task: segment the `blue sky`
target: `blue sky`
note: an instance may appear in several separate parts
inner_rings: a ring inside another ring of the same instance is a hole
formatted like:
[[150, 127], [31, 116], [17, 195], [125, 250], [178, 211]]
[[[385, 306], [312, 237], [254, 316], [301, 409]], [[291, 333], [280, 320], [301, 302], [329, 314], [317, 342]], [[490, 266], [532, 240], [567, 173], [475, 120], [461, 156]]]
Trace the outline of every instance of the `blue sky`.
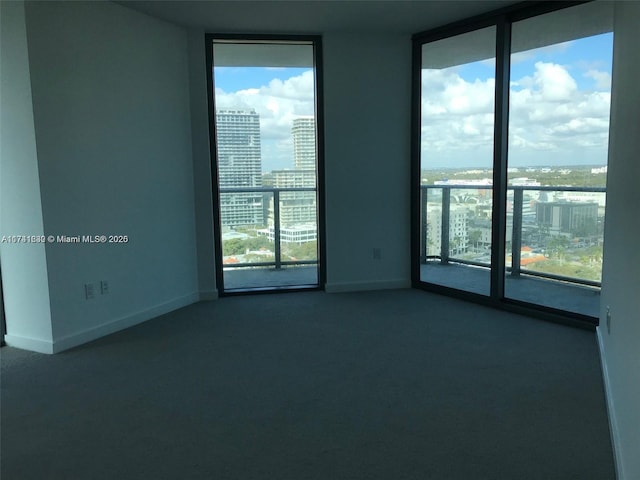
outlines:
[[[534, 71], [535, 63], [539, 61], [556, 63], [567, 67], [578, 84], [579, 89], [589, 89], [593, 87], [593, 80], [581, 75], [579, 70], [597, 69], [611, 74], [613, 33], [607, 33], [535, 50], [521, 54], [517, 54], [512, 58], [511, 71], [511, 80], [516, 80], [530, 74]], [[477, 79], [483, 81], [495, 77], [494, 62], [484, 61], [478, 61], [460, 66], [458, 70], [461, 77], [469, 81]]]
[[612, 56], [612, 45], [613, 33], [599, 35], [585, 38], [565, 43], [555, 48], [541, 49], [535, 51], [535, 55], [521, 60], [516, 59], [512, 62], [511, 71], [511, 79], [516, 80], [534, 71], [535, 63], [539, 61], [556, 63], [565, 66], [575, 80], [580, 90], [593, 89], [593, 79], [583, 76], [584, 71], [597, 70], [611, 74]]
[[301, 74], [309, 68], [275, 68], [253, 67], [216, 67], [214, 70], [216, 88], [220, 88], [226, 92], [232, 92], [252, 88], [258, 88], [268, 85], [271, 80], [278, 79], [283, 81]]

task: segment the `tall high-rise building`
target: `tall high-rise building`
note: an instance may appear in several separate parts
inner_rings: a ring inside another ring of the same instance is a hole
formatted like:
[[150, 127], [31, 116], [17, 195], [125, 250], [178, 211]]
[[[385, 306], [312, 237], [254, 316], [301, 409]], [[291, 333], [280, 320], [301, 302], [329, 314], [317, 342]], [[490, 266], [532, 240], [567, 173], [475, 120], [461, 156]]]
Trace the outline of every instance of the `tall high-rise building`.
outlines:
[[[230, 187], [262, 187], [261, 149], [260, 134], [260, 118], [254, 109], [217, 109], [216, 114], [216, 128], [218, 155], [218, 164], [219, 184], [221, 188]], [[260, 225], [264, 224], [263, 197], [261, 193], [221, 193], [220, 206], [222, 226], [251, 225]]]
[[294, 169], [311, 170], [315, 172], [316, 166], [316, 140], [315, 121], [314, 117], [301, 117], [293, 120], [292, 130], [294, 153]]
[[[282, 226], [286, 226], [315, 223], [317, 214], [316, 209], [316, 196], [315, 191], [299, 191], [297, 192], [281, 192], [280, 197], [281, 204], [280, 213], [280, 221]], [[315, 170], [309, 170], [295, 169], [293, 170], [277, 170], [272, 172], [273, 176], [274, 186], [280, 188], [315, 188]]]
[[[315, 121], [314, 117], [301, 117], [293, 120], [291, 132], [293, 139], [293, 170], [276, 170], [272, 172], [273, 186], [279, 188], [309, 188], [314, 190], [304, 191], [280, 192], [280, 224], [283, 242], [289, 242], [302, 243], [316, 239], [317, 231], [317, 206], [315, 189], [316, 185], [316, 142]], [[274, 207], [272, 198], [270, 202], [269, 215], [271, 219], [270, 235], [273, 236]], [[283, 232], [295, 232], [296, 235], [287, 236]], [[297, 234], [303, 231], [305, 232], [303, 236]]]

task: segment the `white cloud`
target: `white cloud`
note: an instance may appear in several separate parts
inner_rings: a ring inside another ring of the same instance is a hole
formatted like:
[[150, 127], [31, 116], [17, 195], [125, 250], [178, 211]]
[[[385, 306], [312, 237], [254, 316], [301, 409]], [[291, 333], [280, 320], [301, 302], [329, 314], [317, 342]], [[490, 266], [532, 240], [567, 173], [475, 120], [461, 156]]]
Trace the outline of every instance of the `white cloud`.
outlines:
[[521, 148], [525, 148], [537, 151], [548, 151], [554, 149], [554, 145], [548, 142], [541, 141], [539, 142], [533, 142], [528, 140], [522, 136], [514, 132], [510, 132], [509, 145], [512, 147]]
[[565, 123], [551, 126], [548, 133], [569, 136], [582, 134], [599, 133], [608, 128], [608, 123], [606, 120], [599, 118], [575, 118]]
[[493, 95], [494, 83], [493, 79], [485, 81], [477, 80], [470, 82], [464, 81], [455, 67], [441, 70], [423, 70], [422, 79], [423, 92], [422, 103], [422, 149], [428, 159], [432, 161], [441, 162], [444, 157], [456, 158], [471, 149], [475, 150], [476, 158], [481, 157], [488, 162], [492, 153], [485, 148], [493, 142]]
[[535, 86], [541, 94], [543, 100], [554, 102], [564, 102], [574, 94], [577, 90], [577, 84], [565, 68], [557, 64], [541, 62], [536, 62], [533, 79]]
[[595, 69], [591, 69], [584, 73], [583, 75], [588, 78], [592, 78], [595, 82], [595, 87], [599, 90], [610, 90], [611, 86], [611, 76], [609, 73], [601, 71]]
[[[585, 158], [605, 161], [608, 136], [610, 96], [607, 73], [594, 70], [587, 74], [596, 81], [598, 91], [580, 89], [566, 66], [548, 62], [537, 62], [531, 75], [512, 80], [510, 96], [509, 151], [511, 164], [558, 163], [579, 163]], [[431, 161], [437, 158], [452, 166], [459, 162], [489, 167], [492, 161], [493, 133], [494, 79], [467, 81], [461, 77], [455, 67], [441, 70], [422, 70], [422, 143], [423, 157]]]

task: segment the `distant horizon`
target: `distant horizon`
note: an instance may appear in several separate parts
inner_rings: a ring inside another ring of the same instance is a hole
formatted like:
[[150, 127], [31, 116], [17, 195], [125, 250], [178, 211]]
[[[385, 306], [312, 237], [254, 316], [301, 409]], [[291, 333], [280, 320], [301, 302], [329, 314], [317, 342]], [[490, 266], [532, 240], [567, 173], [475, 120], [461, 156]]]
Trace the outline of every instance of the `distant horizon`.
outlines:
[[[584, 164], [552, 165], [547, 164], [543, 165], [528, 165], [508, 167], [508, 169], [516, 168], [521, 170], [530, 168], [537, 169], [549, 168], [553, 170], [572, 169], [589, 168], [587, 169], [608, 167], [608, 164], [596, 163], [591, 164]], [[446, 170], [484, 170], [488, 172], [494, 171], [492, 167], [462, 166], [451, 167], [450, 165], [445, 167], [437, 167], [421, 168], [421, 171]], [[277, 168], [269, 170], [262, 170], [262, 174], [271, 173], [274, 171], [290, 170], [296, 170], [292, 167], [286, 168]]]
[[[548, 168], [556, 170], [558, 169], [597, 168], [607, 167], [609, 164], [595, 163], [590, 163], [586, 164], [568, 164], [562, 165], [540, 164], [533, 165], [533, 164], [517, 166], [511, 166], [507, 168], [509, 169], [515, 168], [519, 169], [536, 168], [534, 169]], [[492, 171], [494, 167], [480, 167], [471, 165], [461, 166], [437, 166], [426, 168], [422, 167], [421, 170], [459, 170], [463, 169], [474, 170], [483, 170]]]

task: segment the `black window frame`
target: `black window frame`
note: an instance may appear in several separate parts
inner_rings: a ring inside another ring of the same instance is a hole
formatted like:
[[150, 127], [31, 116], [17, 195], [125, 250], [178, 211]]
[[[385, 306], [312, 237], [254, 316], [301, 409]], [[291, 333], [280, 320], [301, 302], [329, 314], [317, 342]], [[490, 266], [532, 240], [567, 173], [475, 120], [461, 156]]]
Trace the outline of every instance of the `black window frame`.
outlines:
[[[317, 35], [216, 33], [204, 33], [205, 48], [209, 126], [209, 135], [213, 212], [216, 287], [219, 297], [251, 294], [276, 293], [297, 291], [324, 290], [326, 283], [326, 243], [325, 234], [326, 228], [325, 210], [324, 115], [324, 88], [322, 36]], [[265, 43], [274, 42], [292, 43], [301, 42], [309, 42], [313, 47], [313, 56], [315, 75], [315, 100], [317, 168], [316, 175], [317, 215], [318, 284], [306, 286], [282, 286], [251, 288], [230, 291], [224, 289], [222, 244], [221, 235], [221, 216], [219, 207], [220, 191], [218, 171], [218, 157], [216, 136], [215, 95], [213, 44], [220, 40], [229, 41]]]
[[[505, 262], [507, 191], [508, 130], [509, 126], [509, 91], [511, 44], [511, 28], [513, 23], [560, 10], [586, 4], [590, 1], [559, 1], [523, 2], [491, 12], [415, 34], [412, 38], [412, 69], [411, 156], [411, 283], [414, 288], [455, 297], [503, 310], [527, 315], [554, 322], [592, 330], [599, 326], [599, 318], [587, 315], [505, 297]], [[487, 296], [420, 280], [421, 228], [420, 182], [421, 176], [421, 84], [422, 50], [423, 45], [492, 26], [496, 26], [496, 69], [494, 117], [493, 198], [490, 294]]]

